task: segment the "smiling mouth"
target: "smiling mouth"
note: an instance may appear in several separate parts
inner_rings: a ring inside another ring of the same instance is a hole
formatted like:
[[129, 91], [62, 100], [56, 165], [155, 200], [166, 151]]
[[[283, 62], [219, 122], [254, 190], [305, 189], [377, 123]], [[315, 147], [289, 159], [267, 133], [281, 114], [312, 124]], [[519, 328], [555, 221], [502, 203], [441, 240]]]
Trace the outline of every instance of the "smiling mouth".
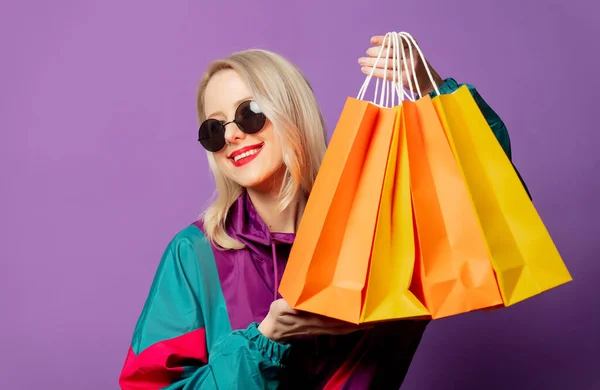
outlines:
[[253, 160], [258, 154], [263, 149], [264, 143], [259, 144], [244, 148], [234, 152], [232, 154], [229, 158], [235, 166], [241, 166]]
[[262, 145], [261, 145], [256, 148], [248, 151], [247, 151], [232, 158], [233, 161], [236, 162], [243, 158], [245, 158], [254, 155], [259, 152], [262, 147]]

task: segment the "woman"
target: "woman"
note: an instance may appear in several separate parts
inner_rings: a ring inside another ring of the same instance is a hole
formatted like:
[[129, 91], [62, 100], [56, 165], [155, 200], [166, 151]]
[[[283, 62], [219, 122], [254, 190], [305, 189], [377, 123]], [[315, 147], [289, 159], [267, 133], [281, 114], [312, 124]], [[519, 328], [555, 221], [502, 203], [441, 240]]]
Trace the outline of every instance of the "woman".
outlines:
[[[218, 196], [200, 220], [179, 232], [166, 248], [141, 315], [136, 326], [131, 347], [120, 377], [122, 389], [264, 389], [287, 388], [310, 389], [399, 389], [428, 321], [402, 321], [377, 325], [370, 329], [294, 310], [276, 293], [302, 212], [326, 149], [326, 130], [312, 90], [299, 70], [280, 56], [266, 51], [251, 50], [235, 54], [210, 66], [199, 87], [197, 106], [200, 122], [199, 141], [207, 151], [208, 161], [215, 178]], [[511, 145], [504, 124], [473, 88], [468, 86], [509, 158]], [[383, 36], [373, 37], [366, 57], [359, 59], [362, 72], [369, 74], [383, 41]], [[417, 56], [416, 70], [422, 95], [433, 90], [421, 61]], [[441, 93], [451, 93], [460, 86], [452, 79], [443, 80], [433, 72]], [[383, 69], [377, 69], [373, 75], [383, 77]]]

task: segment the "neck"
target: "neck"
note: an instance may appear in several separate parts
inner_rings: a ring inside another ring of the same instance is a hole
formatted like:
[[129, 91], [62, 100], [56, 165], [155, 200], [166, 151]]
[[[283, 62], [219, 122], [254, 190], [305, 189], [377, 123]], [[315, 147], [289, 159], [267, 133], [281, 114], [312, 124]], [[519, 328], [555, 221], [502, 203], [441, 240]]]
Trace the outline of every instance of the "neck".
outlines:
[[306, 201], [304, 197], [297, 197], [285, 210], [280, 211], [278, 207], [279, 201], [279, 188], [275, 191], [263, 191], [248, 188], [247, 192], [258, 214], [267, 226], [271, 232], [284, 233], [296, 233], [299, 223]]

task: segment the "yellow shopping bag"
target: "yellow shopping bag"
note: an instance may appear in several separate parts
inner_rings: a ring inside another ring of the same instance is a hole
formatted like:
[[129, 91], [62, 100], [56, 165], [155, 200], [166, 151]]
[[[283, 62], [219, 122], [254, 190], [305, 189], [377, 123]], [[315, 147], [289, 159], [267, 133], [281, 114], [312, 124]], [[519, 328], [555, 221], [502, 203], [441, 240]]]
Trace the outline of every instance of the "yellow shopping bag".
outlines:
[[402, 106], [397, 106], [396, 121], [389, 152], [382, 192], [380, 201], [375, 235], [371, 255], [370, 268], [361, 318], [361, 322], [365, 322], [429, 316], [429, 312], [409, 289], [412, 279], [415, 262], [415, 241], [410, 186], [410, 177], [405, 126], [402, 126]]
[[497, 141], [467, 87], [462, 85], [454, 94], [440, 95], [432, 99], [469, 188], [475, 208], [489, 248], [491, 259], [505, 306], [511, 305], [573, 280], [542, 221], [510, 161]]

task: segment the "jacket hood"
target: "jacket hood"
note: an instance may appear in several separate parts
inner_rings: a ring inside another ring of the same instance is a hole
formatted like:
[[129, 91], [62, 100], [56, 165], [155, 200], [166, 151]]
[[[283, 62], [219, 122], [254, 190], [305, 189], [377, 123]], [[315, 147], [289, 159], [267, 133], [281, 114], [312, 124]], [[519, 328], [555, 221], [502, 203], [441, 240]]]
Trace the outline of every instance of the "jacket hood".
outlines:
[[227, 223], [228, 228], [227, 230], [230, 235], [246, 245], [254, 251], [262, 252], [273, 244], [293, 244], [296, 235], [292, 233], [272, 233], [259, 215], [246, 191], [244, 191], [230, 208]]

